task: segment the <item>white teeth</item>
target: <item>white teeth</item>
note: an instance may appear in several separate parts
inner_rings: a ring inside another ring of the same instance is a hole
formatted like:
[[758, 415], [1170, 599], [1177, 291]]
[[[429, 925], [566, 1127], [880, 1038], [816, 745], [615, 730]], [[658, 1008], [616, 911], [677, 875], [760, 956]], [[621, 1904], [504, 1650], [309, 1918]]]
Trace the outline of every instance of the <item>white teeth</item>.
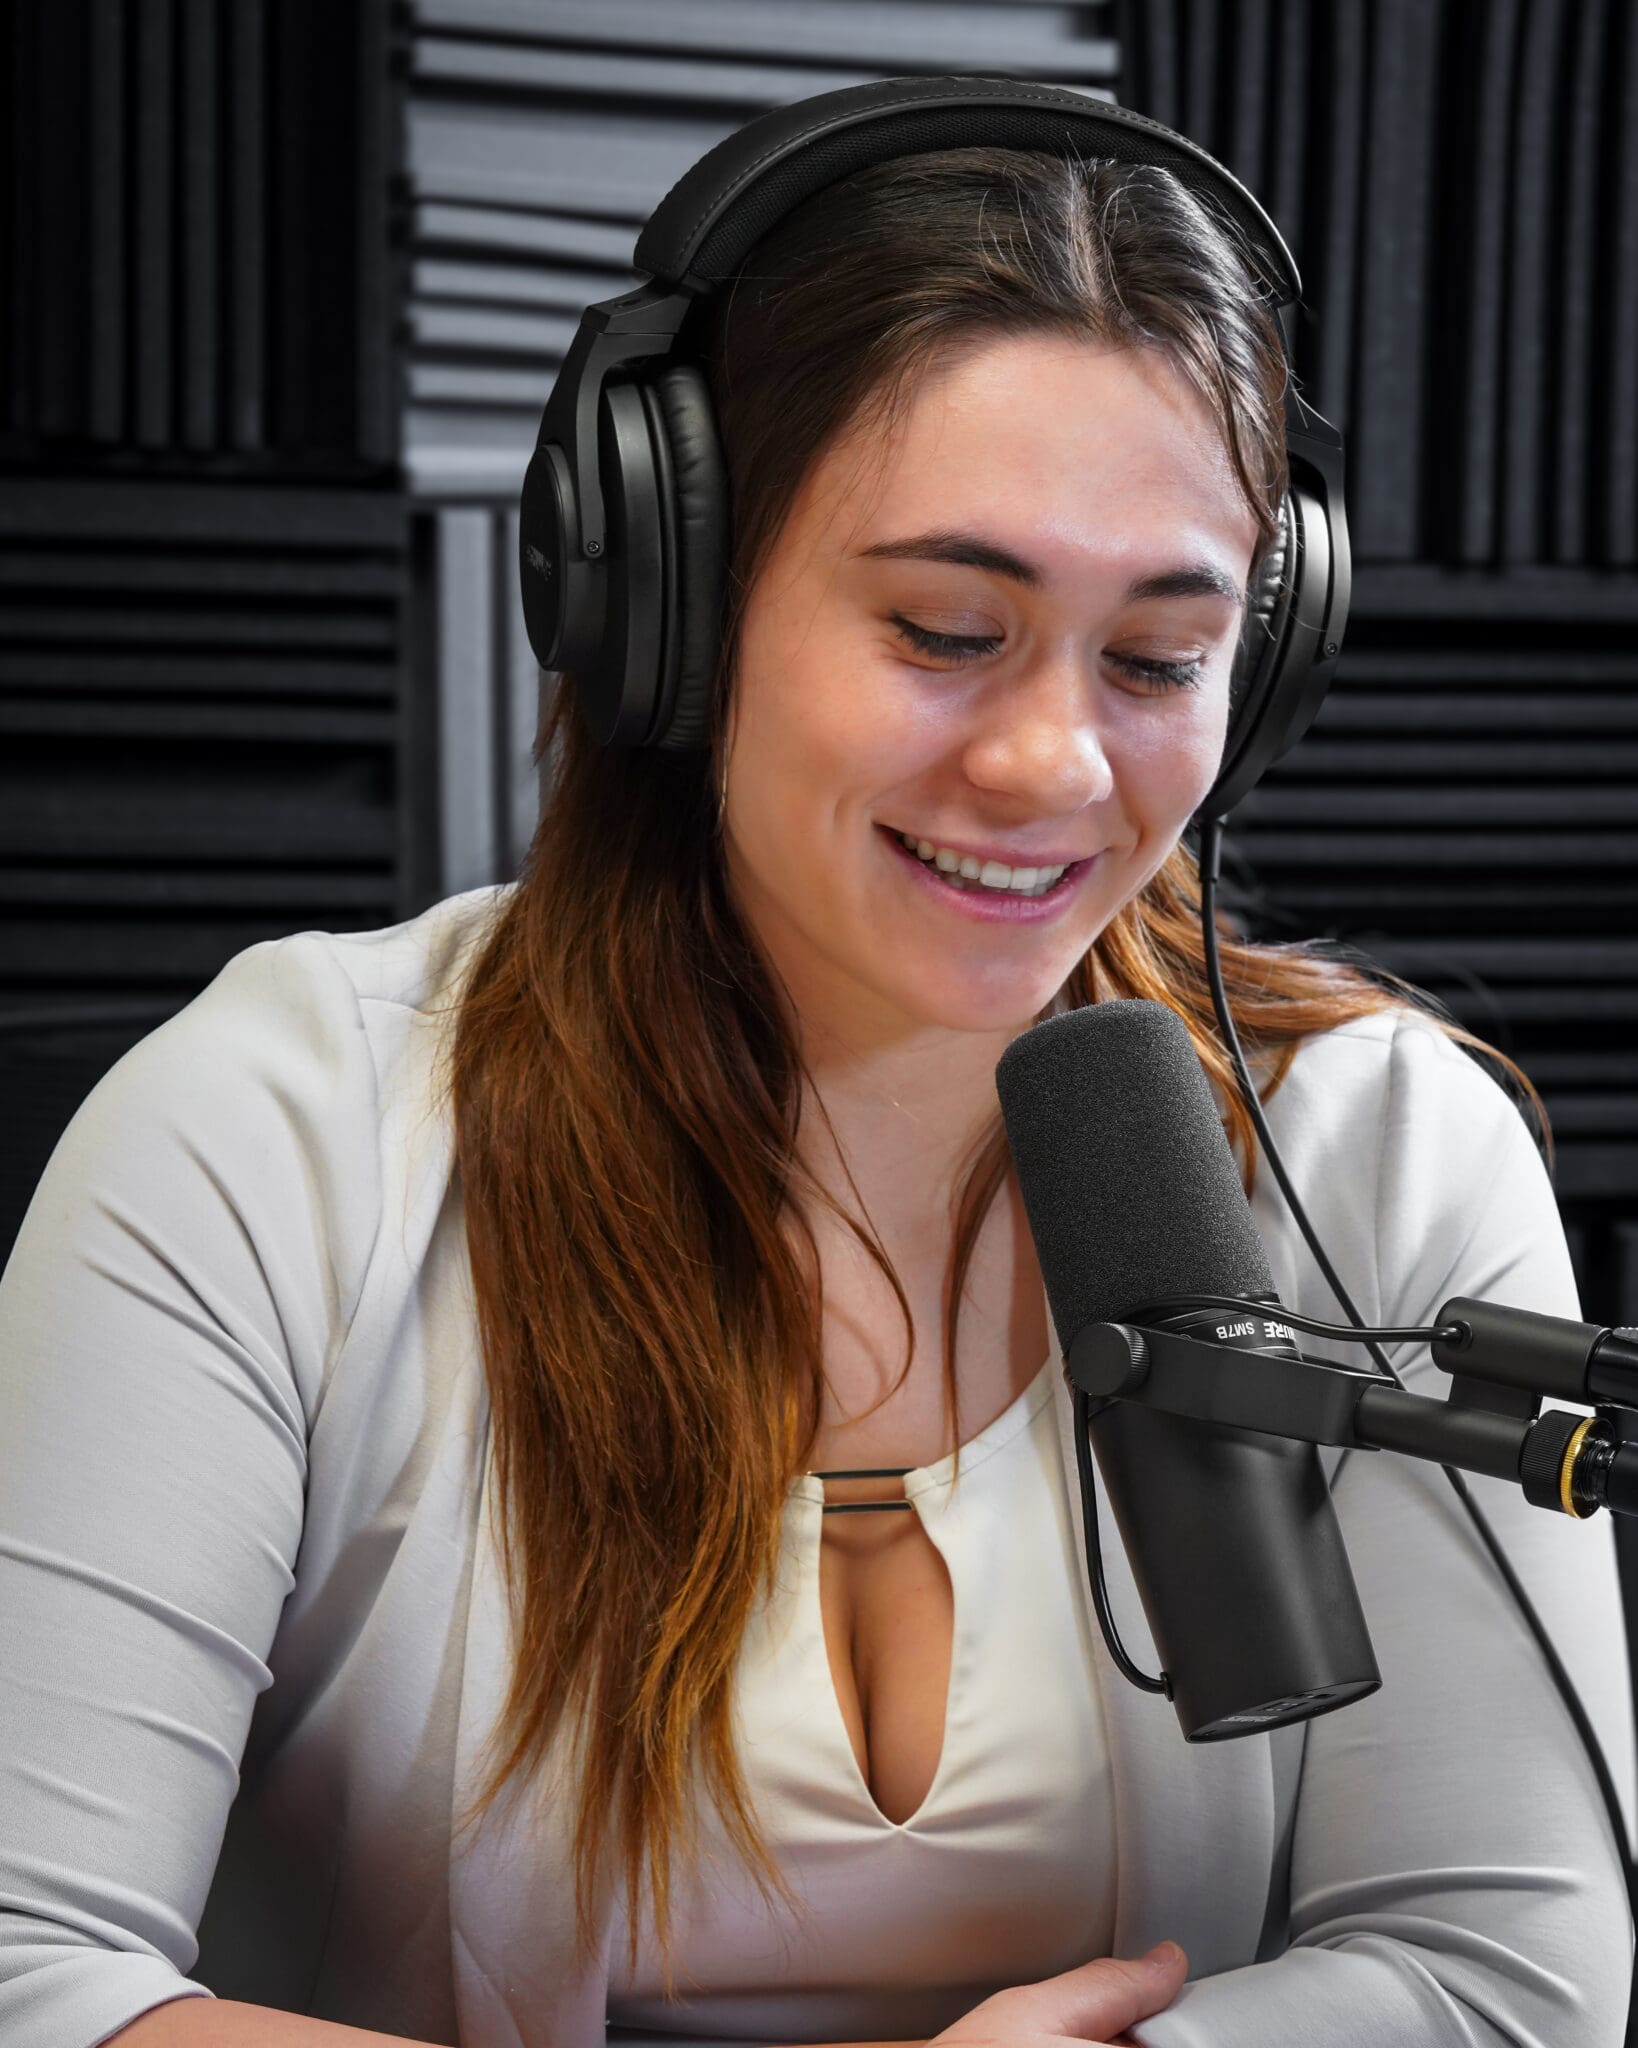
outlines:
[[950, 849], [936, 847], [932, 842], [900, 832], [901, 842], [924, 862], [934, 865], [946, 875], [988, 888], [1028, 894], [1039, 894], [1056, 883], [1065, 871], [1065, 865], [1011, 868], [997, 861], [980, 862], [973, 856], [962, 857]]

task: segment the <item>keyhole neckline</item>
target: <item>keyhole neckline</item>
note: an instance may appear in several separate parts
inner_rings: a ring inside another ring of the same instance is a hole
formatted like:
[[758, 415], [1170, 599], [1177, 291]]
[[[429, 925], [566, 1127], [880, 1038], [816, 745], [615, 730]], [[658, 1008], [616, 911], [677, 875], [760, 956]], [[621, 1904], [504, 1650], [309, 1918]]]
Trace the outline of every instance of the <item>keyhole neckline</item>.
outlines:
[[[1051, 1398], [1060, 1360], [1056, 1344], [1027, 1385], [998, 1415], [959, 1447], [959, 1471], [963, 1476], [1000, 1450], [1033, 1422], [1041, 1407]], [[957, 1477], [958, 1455], [954, 1450], [929, 1465], [891, 1468], [902, 1473], [904, 1501], [909, 1503], [948, 1489]], [[825, 1505], [824, 1481], [816, 1472], [805, 1472], [792, 1479], [788, 1499], [794, 1503]]]

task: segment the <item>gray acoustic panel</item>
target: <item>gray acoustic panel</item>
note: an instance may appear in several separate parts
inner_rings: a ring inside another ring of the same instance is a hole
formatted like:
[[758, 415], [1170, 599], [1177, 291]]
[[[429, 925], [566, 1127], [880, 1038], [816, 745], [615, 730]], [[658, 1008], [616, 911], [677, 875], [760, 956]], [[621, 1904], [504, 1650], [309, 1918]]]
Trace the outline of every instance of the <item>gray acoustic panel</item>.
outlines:
[[542, 679], [527, 642], [517, 585], [518, 522], [515, 508], [448, 507], [418, 512], [417, 577], [422, 587], [421, 655], [433, 668], [426, 695], [436, 703], [436, 893], [441, 897], [515, 875], [534, 832], [541, 792], [533, 757]]
[[1536, 0], [1526, 11], [1518, 46], [1515, 109], [1509, 137], [1511, 203], [1508, 242], [1508, 295], [1501, 416], [1493, 423], [1504, 455], [1500, 555], [1506, 563], [1532, 563], [1552, 558], [1546, 532], [1548, 508], [1545, 493], [1549, 436], [1557, 436], [1559, 407], [1554, 353], [1564, 309], [1556, 304], [1554, 256], [1564, 232], [1561, 204], [1568, 136], [1563, 132], [1563, 69], [1571, 21], [1585, 0]]
[[864, 64], [885, 75], [931, 71], [930, 56], [953, 73], [984, 70], [1073, 82], [1093, 68], [1105, 76], [1113, 71], [1118, 55], [1105, 27], [1107, 9], [1099, 4], [1051, 4], [1051, 0], [825, 0], [819, 5], [793, 6], [786, 0], [582, 0], [416, 0], [415, 21], [423, 32], [549, 41], [562, 46], [653, 53], [676, 60], [706, 56], [736, 62], [748, 54], [802, 65], [831, 62], [850, 69]]
[[807, 8], [775, 0], [598, 0], [598, 4], [540, 6], [533, 0], [418, 0], [412, 10], [408, 142], [412, 238], [405, 460], [411, 491], [420, 498], [514, 503], [543, 404], [584, 305], [629, 287], [635, 235], [660, 196], [700, 154], [757, 113], [821, 91], [902, 73], [974, 72], [1054, 80], [1109, 98], [1119, 59], [1107, 5], [951, 4], [949, 0], [835, 0]]

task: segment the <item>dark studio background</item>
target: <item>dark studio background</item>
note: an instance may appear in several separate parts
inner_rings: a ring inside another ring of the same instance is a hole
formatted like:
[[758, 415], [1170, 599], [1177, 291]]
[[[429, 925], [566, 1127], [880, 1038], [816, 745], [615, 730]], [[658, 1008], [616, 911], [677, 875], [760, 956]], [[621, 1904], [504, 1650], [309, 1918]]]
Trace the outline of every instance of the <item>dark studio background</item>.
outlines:
[[[1297, 363], [1308, 396], [1346, 435], [1356, 586], [1342, 671], [1311, 735], [1230, 823], [1230, 900], [1264, 938], [1338, 937], [1440, 995], [1461, 1021], [1518, 1059], [1545, 1094], [1559, 1148], [1556, 1181], [1589, 1316], [1638, 1323], [1638, 90], [1638, 9], [1604, 0], [636, 0], [10, 0], [0, 30], [0, 1259], [59, 1131], [101, 1071], [251, 943], [297, 930], [377, 928], [514, 869], [535, 822], [537, 679], [515, 599], [515, 500], [542, 403], [583, 303], [624, 289], [636, 227], [689, 161], [752, 114], [819, 90], [901, 72], [996, 72], [1081, 86], [1152, 112], [1221, 156], [1270, 206], [1305, 274]], [[1623, 1557], [1638, 1642], [1638, 1539]]]

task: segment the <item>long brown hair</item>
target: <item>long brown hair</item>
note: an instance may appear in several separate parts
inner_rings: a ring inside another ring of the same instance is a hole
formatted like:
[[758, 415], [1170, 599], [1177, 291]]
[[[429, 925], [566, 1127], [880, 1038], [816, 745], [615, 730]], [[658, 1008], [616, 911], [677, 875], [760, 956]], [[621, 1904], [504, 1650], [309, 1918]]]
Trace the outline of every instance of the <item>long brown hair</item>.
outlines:
[[[713, 1798], [731, 1841], [766, 1888], [788, 1897], [764, 1845], [732, 1741], [731, 1684], [743, 1630], [777, 1560], [783, 1501], [817, 1428], [822, 1365], [816, 1250], [792, 1198], [799, 1188], [850, 1227], [894, 1288], [913, 1354], [910, 1304], [879, 1239], [803, 1171], [794, 1154], [803, 1070], [789, 1009], [725, 890], [716, 798], [742, 602], [813, 462], [871, 406], [893, 414], [929, 366], [985, 336], [1053, 329], [1106, 346], [1160, 350], [1212, 408], [1267, 550], [1286, 481], [1279, 337], [1227, 232], [1165, 172], [975, 148], [902, 159], [858, 174], [805, 202], [757, 248], [744, 274], [717, 294], [699, 348], [725, 443], [731, 502], [731, 583], [711, 748], [687, 755], [603, 751], [589, 740], [570, 688], [558, 688], [536, 748], [551, 765], [549, 794], [515, 888], [503, 896], [457, 1001], [446, 1069], [491, 1418], [498, 1519], [518, 1655], [489, 1751], [497, 1760], [461, 1831], [564, 1737], [582, 1944], [595, 1940], [595, 1898], [612, 1867], [624, 1873], [634, 1934], [645, 1879], [661, 1951], [668, 1952], [672, 1860], [693, 1845], [695, 1791]], [[1178, 1012], [1221, 1096], [1250, 1193], [1254, 1132], [1217, 1034], [1203, 958], [1198, 868], [1183, 843], [1071, 971], [1051, 1010], [1118, 996], [1153, 998]], [[1319, 945], [1243, 943], [1220, 917], [1222, 971], [1239, 1030], [1272, 1095], [1304, 1037], [1395, 1004], [1431, 1009], [1417, 990]], [[1010, 1163], [999, 1112], [959, 1183], [942, 1354], [953, 1420], [957, 1318], [969, 1256]], [[1451, 1037], [1490, 1050], [1438, 1015]]]

